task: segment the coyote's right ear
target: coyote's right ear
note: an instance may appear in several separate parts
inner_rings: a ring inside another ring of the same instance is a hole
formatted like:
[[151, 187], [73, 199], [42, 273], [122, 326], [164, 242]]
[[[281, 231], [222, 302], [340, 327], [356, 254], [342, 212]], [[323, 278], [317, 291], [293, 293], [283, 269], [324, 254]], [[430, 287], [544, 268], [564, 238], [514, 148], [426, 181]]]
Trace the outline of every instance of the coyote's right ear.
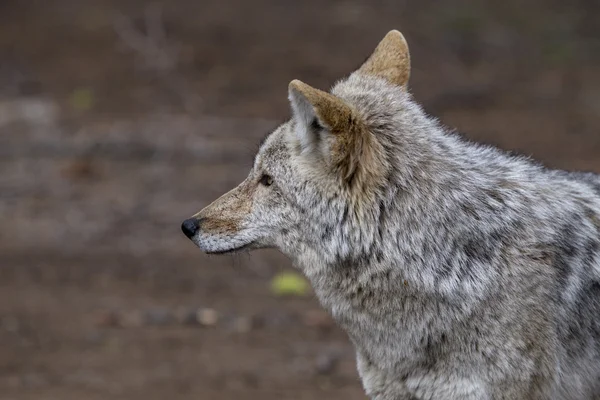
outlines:
[[361, 66], [357, 72], [382, 78], [393, 84], [406, 87], [410, 76], [410, 56], [407, 43], [403, 35], [398, 30], [392, 30], [383, 38], [367, 61]]

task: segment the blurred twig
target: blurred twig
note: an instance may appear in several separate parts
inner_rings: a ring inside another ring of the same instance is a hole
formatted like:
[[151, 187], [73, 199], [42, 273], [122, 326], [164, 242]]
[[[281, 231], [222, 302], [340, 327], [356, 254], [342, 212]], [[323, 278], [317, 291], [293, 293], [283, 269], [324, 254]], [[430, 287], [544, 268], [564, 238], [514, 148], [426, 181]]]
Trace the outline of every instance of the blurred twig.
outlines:
[[180, 100], [185, 110], [190, 113], [199, 112], [200, 99], [190, 88], [189, 82], [177, 72], [182, 47], [177, 43], [169, 41], [164, 26], [161, 4], [155, 3], [146, 7], [143, 20], [143, 30], [137, 29], [131, 18], [120, 13], [115, 17], [114, 24], [115, 31], [122, 42], [126, 47], [133, 51], [141, 62], [139, 64], [144, 70], [153, 72], [160, 78], [170, 91], [174, 93]]

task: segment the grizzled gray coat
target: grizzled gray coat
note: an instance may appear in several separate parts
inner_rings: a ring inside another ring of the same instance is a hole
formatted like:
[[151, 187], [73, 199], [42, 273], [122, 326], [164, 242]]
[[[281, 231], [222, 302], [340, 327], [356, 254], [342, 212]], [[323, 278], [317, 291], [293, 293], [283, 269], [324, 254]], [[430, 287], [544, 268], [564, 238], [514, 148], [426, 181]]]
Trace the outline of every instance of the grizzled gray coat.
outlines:
[[362, 67], [326, 93], [295, 80], [288, 86], [293, 117], [269, 135], [261, 146], [247, 180], [183, 223], [182, 230], [206, 253], [223, 253], [244, 249], [274, 247], [288, 255], [311, 282], [320, 301], [349, 336], [356, 349], [359, 373], [368, 396], [377, 400], [431, 400], [600, 399], [600, 178], [593, 174], [549, 170], [532, 161], [462, 139], [425, 114], [407, 91], [410, 66], [408, 47], [401, 33], [390, 31]]

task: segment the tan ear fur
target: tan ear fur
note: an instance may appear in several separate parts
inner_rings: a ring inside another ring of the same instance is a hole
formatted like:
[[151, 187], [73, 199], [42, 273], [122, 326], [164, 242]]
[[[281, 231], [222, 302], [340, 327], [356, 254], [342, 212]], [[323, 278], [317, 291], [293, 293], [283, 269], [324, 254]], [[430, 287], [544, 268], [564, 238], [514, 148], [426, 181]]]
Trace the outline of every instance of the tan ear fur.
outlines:
[[299, 80], [292, 80], [289, 85], [290, 92], [295, 91], [304, 97], [310, 103], [321, 123], [325, 124], [332, 134], [337, 134], [350, 131], [355, 123], [355, 120], [352, 109], [341, 99], [331, 94], [312, 87]]
[[372, 163], [378, 162], [374, 154], [378, 145], [358, 115], [354, 112], [352, 108], [341, 99], [331, 94], [312, 87], [298, 80], [293, 80], [289, 86], [291, 97], [300, 95], [309, 103], [319, 121], [333, 136], [333, 141], [328, 151], [328, 159], [336, 173], [344, 179], [349, 186], [362, 185], [367, 177], [363, 170], [375, 171], [379, 168]]
[[367, 61], [359, 68], [357, 72], [382, 78], [393, 84], [398, 85], [403, 87], [407, 87], [410, 74], [410, 56], [407, 42], [402, 34], [396, 30], [392, 30], [383, 38]]

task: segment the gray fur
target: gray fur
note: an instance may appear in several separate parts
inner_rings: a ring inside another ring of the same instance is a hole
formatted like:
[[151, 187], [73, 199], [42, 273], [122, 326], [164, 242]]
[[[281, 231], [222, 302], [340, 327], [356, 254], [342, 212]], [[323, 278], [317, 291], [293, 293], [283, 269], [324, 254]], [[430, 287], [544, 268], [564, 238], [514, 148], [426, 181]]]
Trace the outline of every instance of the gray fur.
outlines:
[[[464, 140], [424, 113], [407, 91], [382, 79], [357, 72], [333, 87], [332, 93], [355, 110], [383, 150], [377, 167], [383, 172], [378, 180], [349, 186], [327, 170], [327, 150], [334, 139], [326, 129], [306, 123], [311, 109], [295, 103], [293, 118], [273, 132], [262, 145], [248, 179], [227, 198], [251, 203], [236, 229], [214, 232], [203, 228], [193, 240], [206, 252], [232, 251], [241, 246], [274, 247], [288, 255], [311, 282], [320, 301], [349, 336], [356, 349], [358, 370], [367, 394], [374, 400], [501, 399], [600, 399], [600, 179], [599, 175], [549, 170], [528, 159]], [[227, 220], [227, 206], [212, 204], [197, 217]], [[266, 187], [257, 182], [264, 173], [273, 177], [273, 185]], [[216, 206], [221, 214], [210, 214]], [[247, 197], [234, 194], [243, 190]]]

